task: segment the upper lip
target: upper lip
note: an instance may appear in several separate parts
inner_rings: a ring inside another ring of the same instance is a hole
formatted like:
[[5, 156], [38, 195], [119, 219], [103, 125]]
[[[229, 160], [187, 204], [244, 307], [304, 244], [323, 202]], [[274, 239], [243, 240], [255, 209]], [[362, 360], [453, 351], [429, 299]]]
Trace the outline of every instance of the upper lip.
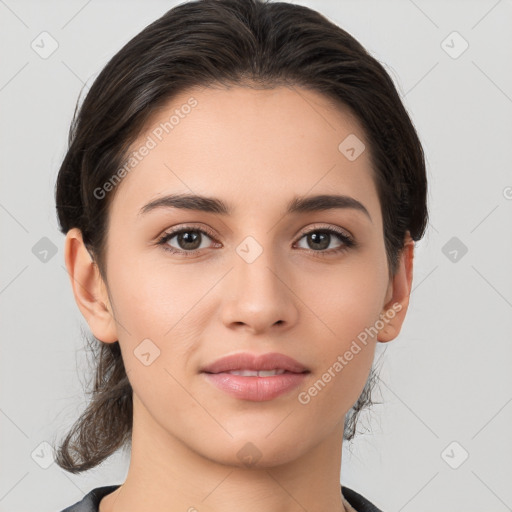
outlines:
[[226, 372], [234, 370], [251, 370], [255, 371], [266, 370], [283, 369], [290, 372], [297, 373], [309, 372], [309, 370], [299, 362], [292, 358], [283, 354], [276, 352], [257, 355], [249, 353], [237, 353], [223, 357], [204, 367], [201, 371], [209, 373], [217, 373]]

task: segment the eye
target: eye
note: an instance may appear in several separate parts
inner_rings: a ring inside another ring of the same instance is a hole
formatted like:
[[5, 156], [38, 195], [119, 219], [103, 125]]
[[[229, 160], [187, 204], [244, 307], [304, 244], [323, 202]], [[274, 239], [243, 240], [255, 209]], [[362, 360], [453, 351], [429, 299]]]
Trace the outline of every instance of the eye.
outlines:
[[[314, 256], [327, 256], [340, 253], [346, 251], [352, 247], [356, 247], [356, 242], [350, 235], [339, 228], [331, 227], [323, 227], [319, 228], [315, 228], [303, 233], [299, 239], [299, 241], [305, 238], [308, 245], [314, 249], [305, 248], [312, 252], [319, 253]], [[331, 244], [333, 235], [342, 243], [337, 247], [328, 251], [324, 250]]]
[[[158, 245], [162, 245], [164, 249], [172, 253], [181, 254], [187, 257], [192, 256], [199, 250], [205, 248], [202, 243], [205, 237], [208, 238], [213, 238], [213, 233], [209, 230], [205, 228], [201, 229], [194, 227], [182, 226], [181, 228], [164, 234], [157, 242]], [[179, 247], [177, 248], [170, 246], [169, 243], [174, 237]]]
[[[340, 228], [334, 227], [325, 227], [321, 226], [304, 232], [300, 235], [299, 242], [305, 237], [307, 245], [312, 248], [305, 248], [316, 256], [329, 256], [346, 251], [357, 245], [354, 239], [347, 233]], [[165, 233], [158, 239], [157, 244], [163, 246], [164, 250], [187, 257], [195, 256], [199, 250], [209, 247], [207, 242], [204, 246], [205, 238], [215, 240], [213, 232], [206, 228], [199, 228], [196, 226], [183, 226], [178, 229]], [[336, 247], [326, 251], [333, 241], [333, 236], [341, 243]], [[171, 246], [169, 242], [175, 238], [178, 247]], [[218, 242], [217, 247], [222, 246]]]

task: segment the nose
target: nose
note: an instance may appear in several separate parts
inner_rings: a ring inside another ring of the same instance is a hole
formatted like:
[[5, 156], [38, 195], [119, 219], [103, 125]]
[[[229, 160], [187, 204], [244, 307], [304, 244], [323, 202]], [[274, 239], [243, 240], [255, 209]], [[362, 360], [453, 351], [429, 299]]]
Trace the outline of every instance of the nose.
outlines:
[[298, 314], [297, 302], [300, 302], [293, 290], [290, 273], [285, 267], [286, 263], [282, 261], [278, 262], [272, 250], [265, 249], [253, 260], [242, 251], [233, 256], [233, 267], [224, 280], [222, 293], [223, 297], [222, 320], [227, 327], [248, 330], [254, 334], [262, 333], [271, 328], [282, 331], [288, 329], [297, 322]]

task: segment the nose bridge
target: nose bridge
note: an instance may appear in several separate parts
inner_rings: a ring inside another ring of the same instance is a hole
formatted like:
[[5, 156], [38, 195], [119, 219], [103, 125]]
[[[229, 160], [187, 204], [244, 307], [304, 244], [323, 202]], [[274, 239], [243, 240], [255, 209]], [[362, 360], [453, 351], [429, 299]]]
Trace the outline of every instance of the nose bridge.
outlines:
[[283, 266], [279, 260], [279, 251], [275, 248], [272, 235], [268, 233], [259, 237], [264, 239], [262, 244], [252, 234], [245, 237], [235, 248], [236, 253], [233, 259], [233, 269], [228, 280], [230, 289], [227, 295], [231, 299], [225, 304], [224, 315], [224, 321], [228, 323], [243, 323], [257, 330], [262, 330], [273, 325], [277, 322], [290, 324], [294, 319], [296, 314], [292, 296], [286, 285], [286, 277], [281, 275]]
[[258, 236], [262, 243], [253, 235], [249, 235], [244, 238], [236, 248], [237, 257], [235, 260], [235, 269], [238, 283], [241, 287], [254, 288], [258, 294], [265, 296], [269, 294], [273, 295], [277, 294], [280, 282], [276, 276], [276, 266], [278, 266], [277, 258], [278, 252], [274, 244], [272, 235], [267, 233], [264, 237], [262, 235]]

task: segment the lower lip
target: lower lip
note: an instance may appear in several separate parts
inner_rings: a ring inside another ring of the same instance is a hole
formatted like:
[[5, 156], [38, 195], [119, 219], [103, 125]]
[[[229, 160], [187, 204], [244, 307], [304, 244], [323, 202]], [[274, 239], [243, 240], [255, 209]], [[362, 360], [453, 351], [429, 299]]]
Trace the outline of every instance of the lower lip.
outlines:
[[266, 377], [233, 375], [228, 373], [222, 373], [212, 374], [203, 372], [208, 381], [223, 391], [237, 398], [252, 401], [265, 401], [270, 400], [290, 391], [303, 383], [308, 373], [286, 373], [278, 375]]

